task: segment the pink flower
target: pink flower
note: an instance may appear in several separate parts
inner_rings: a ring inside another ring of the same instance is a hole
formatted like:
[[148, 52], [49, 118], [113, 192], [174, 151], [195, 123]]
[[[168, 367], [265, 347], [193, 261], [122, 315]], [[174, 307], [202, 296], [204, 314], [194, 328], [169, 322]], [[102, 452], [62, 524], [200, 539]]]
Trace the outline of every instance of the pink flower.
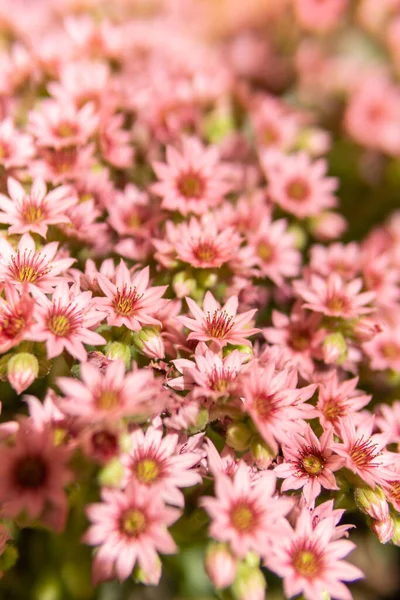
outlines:
[[391, 406], [383, 403], [378, 405], [378, 414], [375, 420], [376, 425], [381, 432], [391, 434], [388, 443], [395, 443], [400, 444], [400, 401], [394, 401]]
[[98, 123], [98, 118], [94, 113], [94, 106], [90, 102], [78, 111], [72, 103], [60, 102], [51, 99], [47, 99], [42, 102], [39, 109], [30, 112], [28, 124], [28, 130], [36, 139], [38, 145], [53, 148], [57, 150], [85, 144], [92, 135]]
[[0, 123], [0, 163], [7, 170], [12, 168], [26, 165], [29, 160], [34, 156], [34, 149], [32, 139], [30, 136], [20, 132], [15, 128], [11, 118], [9, 117]]
[[220, 349], [228, 344], [236, 345], [241, 344], [250, 346], [251, 344], [246, 338], [257, 333], [258, 329], [247, 327], [256, 311], [255, 309], [239, 314], [237, 314], [238, 304], [238, 298], [235, 296], [230, 297], [222, 307], [215, 299], [209, 290], [205, 295], [203, 306], [203, 311], [191, 298], [186, 298], [191, 313], [195, 319], [183, 316], [176, 317], [184, 326], [191, 330], [187, 340], [212, 341], [215, 346]]
[[88, 505], [86, 513], [92, 523], [85, 535], [84, 540], [88, 545], [99, 546], [95, 555], [93, 565], [93, 579], [95, 584], [115, 576], [121, 581], [128, 578], [137, 563], [145, 573], [151, 573], [156, 568], [158, 561], [158, 552], [169, 554], [176, 552], [176, 546], [166, 528], [179, 518], [180, 514], [179, 510], [165, 506], [159, 496], [153, 493], [153, 489], [131, 482], [124, 491], [103, 488], [101, 493], [102, 503]]
[[205, 149], [196, 138], [184, 138], [183, 145], [183, 153], [179, 153], [176, 149], [171, 146], [167, 147], [167, 164], [159, 162], [153, 163], [153, 168], [157, 176], [161, 181], [153, 184], [152, 189], [156, 194], [162, 197], [162, 207], [168, 210], [176, 210], [185, 215], [191, 212], [198, 214], [206, 212], [208, 208], [219, 204], [224, 196], [230, 189], [230, 185], [228, 184], [224, 167], [218, 163], [219, 159], [217, 148], [212, 147]]
[[85, 361], [87, 357], [87, 352], [83, 344], [96, 345], [106, 344], [106, 340], [100, 335], [90, 329], [98, 325], [104, 315], [94, 307], [91, 292], [80, 292], [76, 285], [69, 288], [67, 283], [61, 282], [55, 290], [51, 300], [38, 290], [35, 294], [37, 304], [35, 310], [36, 325], [34, 324], [28, 339], [35, 341], [46, 342], [48, 359], [53, 358], [61, 354], [65, 348], [70, 355], [81, 361]]
[[62, 274], [76, 261], [72, 258], [57, 258], [58, 242], [52, 242], [44, 246], [37, 251], [33, 238], [26, 232], [20, 239], [16, 252], [13, 248], [4, 238], [0, 237], [0, 277], [1, 281], [8, 281], [20, 287], [24, 284], [28, 284], [29, 289], [39, 288], [46, 292], [52, 292], [54, 286], [65, 278]]
[[153, 315], [165, 305], [167, 301], [161, 298], [168, 286], [148, 287], [149, 281], [149, 266], [139, 271], [132, 276], [125, 263], [122, 259], [116, 270], [115, 285], [106, 277], [100, 274], [98, 276], [98, 283], [106, 297], [93, 299], [96, 305], [108, 314], [107, 323], [118, 328], [123, 325], [134, 331], [139, 331], [143, 325], [159, 325], [160, 323]]
[[0, 296], [0, 353], [5, 353], [11, 348], [18, 345], [30, 331], [33, 320], [32, 313], [33, 315], [34, 300], [28, 295], [25, 284], [20, 292], [10, 283], [6, 283], [4, 287], [5, 293], [5, 299]]
[[171, 261], [165, 260], [164, 254], [173, 254], [181, 261], [187, 263], [196, 268], [219, 268], [225, 263], [234, 262], [236, 258], [242, 241], [240, 235], [236, 233], [233, 227], [228, 227], [220, 230], [214, 218], [209, 215], [205, 215], [199, 220], [192, 217], [189, 222], [174, 226], [171, 222], [167, 222], [166, 239], [152, 241], [159, 252], [157, 258], [165, 266]]
[[28, 232], [36, 233], [45, 238], [47, 233], [48, 226], [71, 222], [65, 214], [67, 209], [76, 204], [77, 199], [67, 187], [62, 186], [47, 193], [45, 182], [38, 178], [34, 182], [28, 195], [19, 182], [10, 177], [8, 181], [8, 193], [12, 199], [0, 194], [0, 222], [9, 224], [8, 235], [21, 234]]
[[281, 488], [281, 493], [290, 489], [298, 489], [303, 488], [303, 495], [308, 505], [313, 506], [317, 497], [321, 492], [321, 487], [331, 490], [338, 490], [333, 472], [341, 468], [344, 464], [344, 459], [333, 454], [332, 446], [333, 440], [333, 433], [331, 429], [326, 430], [319, 440], [312, 430], [308, 423], [301, 434], [294, 432], [292, 436], [282, 443], [284, 462], [280, 464], [273, 471], [279, 477], [284, 479]]
[[313, 518], [308, 509], [304, 508], [297, 520], [296, 526], [293, 530], [288, 523], [278, 536], [274, 540], [272, 552], [267, 545], [264, 556], [266, 566], [284, 580], [283, 584], [285, 596], [289, 598], [302, 593], [307, 600], [321, 600], [325, 593], [339, 600], [351, 600], [352, 595], [342, 581], [353, 581], [363, 576], [362, 572], [354, 566], [342, 560], [356, 546], [351, 542], [347, 540], [336, 539], [335, 524], [335, 518], [325, 518], [313, 526]]
[[133, 432], [130, 437], [131, 447], [128, 454], [122, 456], [121, 461], [125, 468], [125, 480], [135, 482], [148, 488], [155, 495], [162, 498], [166, 503], [181, 507], [184, 507], [184, 497], [178, 488], [185, 487], [190, 487], [202, 482], [202, 478], [193, 467], [202, 460], [198, 453], [190, 452], [179, 452], [178, 439], [178, 433], [168, 433], [163, 437], [162, 428], [150, 426], [145, 433], [140, 428]]
[[249, 231], [247, 237], [249, 245], [254, 255], [254, 265], [258, 268], [256, 274], [265, 277], [269, 277], [277, 286], [282, 285], [284, 278], [296, 277], [299, 273], [301, 260], [301, 256], [295, 245], [295, 240], [294, 235], [287, 230], [287, 222], [283, 219], [272, 221], [270, 217], [264, 217], [255, 231]]
[[358, 377], [346, 380], [342, 382], [338, 379], [337, 371], [335, 370], [326, 378], [320, 382], [317, 406], [318, 415], [321, 423], [324, 429], [333, 426], [336, 433], [338, 432], [338, 428], [341, 418], [351, 415], [354, 419], [358, 419], [357, 411], [366, 406], [371, 401], [371, 396], [367, 395], [356, 389], [358, 381]]
[[315, 414], [315, 408], [305, 403], [313, 394], [316, 388], [314, 384], [298, 389], [297, 384], [297, 371], [290, 367], [277, 372], [274, 362], [269, 362], [265, 368], [255, 363], [244, 373], [241, 379], [241, 392], [243, 404], [243, 408], [251, 417], [260, 434], [274, 452], [278, 451], [278, 442], [284, 441], [289, 433], [291, 434], [295, 431], [301, 431], [305, 425], [304, 419], [313, 418]]
[[320, 32], [325, 32], [338, 25], [340, 18], [346, 9], [348, 4], [348, 0], [294, 0], [294, 4], [297, 18], [301, 26], [308, 30]]
[[66, 397], [58, 400], [58, 405], [65, 414], [78, 417], [85, 422], [111, 421], [128, 416], [153, 414], [164, 409], [162, 390], [155, 379], [151, 370], [138, 369], [126, 374], [123, 361], [117, 360], [110, 362], [104, 373], [101, 369], [88, 362], [81, 364], [80, 369], [81, 381], [67, 377], [61, 377], [57, 379], [58, 385]]
[[377, 335], [370, 341], [363, 344], [363, 349], [369, 360], [371, 370], [378, 371], [389, 369], [396, 371], [400, 371], [400, 342], [399, 338], [400, 332], [400, 323], [395, 323], [390, 327], [385, 327], [382, 332]]
[[279, 534], [280, 528], [285, 515], [289, 512], [292, 506], [292, 499], [274, 497], [276, 479], [272, 472], [265, 472], [261, 478], [256, 481], [252, 481], [246, 464], [241, 462], [232, 479], [221, 473], [215, 478], [215, 497], [202, 497], [201, 503], [211, 517], [210, 534], [216, 540], [229, 543], [233, 553], [240, 558], [244, 558], [248, 552], [253, 551], [259, 553], [266, 543]]
[[67, 467], [67, 462], [71, 454], [65, 447], [53, 445], [53, 430], [45, 428], [37, 428], [30, 419], [24, 418], [15, 436], [15, 441], [12, 445], [2, 448], [1, 455], [0, 471], [2, 483], [0, 491], [0, 501], [2, 505], [2, 514], [9, 518], [16, 518], [24, 512], [32, 520], [39, 518], [59, 531], [63, 529], [67, 513], [67, 498], [64, 491], [64, 486], [71, 481], [71, 474]]
[[350, 416], [340, 419], [338, 427], [342, 443], [334, 443], [333, 447], [336, 453], [345, 458], [345, 467], [357, 475], [373, 489], [378, 485], [384, 486], [387, 482], [396, 479], [396, 475], [388, 467], [398, 460], [398, 455], [385, 451], [384, 449], [390, 438], [389, 434], [372, 434], [374, 426], [374, 417], [365, 420], [356, 427], [352, 418]]
[[332, 273], [326, 280], [316, 275], [311, 275], [309, 283], [304, 281], [295, 281], [293, 285], [297, 294], [305, 301], [302, 307], [332, 317], [341, 317], [347, 319], [354, 318], [372, 312], [375, 308], [366, 306], [375, 298], [374, 292], [366, 292], [360, 293], [363, 284], [361, 279], [355, 279], [348, 283], [344, 282], [340, 275]]
[[268, 180], [268, 190], [270, 198], [284, 210], [301, 219], [318, 214], [325, 210], [336, 206], [336, 200], [334, 193], [337, 187], [337, 182], [335, 178], [326, 176], [327, 165], [325, 159], [320, 159], [312, 163], [308, 154], [300, 153], [286, 156], [277, 152], [263, 162]]

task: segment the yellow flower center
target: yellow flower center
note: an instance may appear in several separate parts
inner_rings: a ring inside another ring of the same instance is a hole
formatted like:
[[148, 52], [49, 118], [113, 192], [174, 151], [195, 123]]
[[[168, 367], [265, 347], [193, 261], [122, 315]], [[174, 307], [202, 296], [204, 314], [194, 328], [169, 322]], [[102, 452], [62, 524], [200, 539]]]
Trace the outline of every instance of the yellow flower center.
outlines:
[[135, 469], [136, 475], [139, 481], [145, 484], [151, 483], [157, 479], [159, 475], [160, 471], [159, 467], [156, 461], [153, 459], [146, 458], [141, 460], [135, 465]]
[[318, 475], [323, 471], [324, 467], [324, 462], [322, 458], [311, 454], [304, 457], [302, 461], [303, 467], [307, 474], [314, 475]]
[[63, 337], [69, 334], [71, 328], [70, 321], [66, 315], [61, 314], [59, 315], [55, 315], [50, 318], [47, 324], [48, 329], [55, 335], [59, 337]]
[[242, 532], [251, 530], [255, 526], [256, 522], [256, 515], [250, 506], [246, 504], [237, 504], [233, 509], [230, 516], [231, 522], [235, 529]]
[[309, 550], [298, 550], [293, 557], [292, 564], [297, 573], [306, 578], [311, 578], [315, 576], [318, 572], [320, 568], [320, 561], [318, 556], [313, 552]]
[[142, 534], [145, 530], [147, 525], [146, 517], [142, 511], [138, 509], [130, 509], [124, 516], [122, 520], [122, 529], [124, 533], [131, 537], [137, 537]]

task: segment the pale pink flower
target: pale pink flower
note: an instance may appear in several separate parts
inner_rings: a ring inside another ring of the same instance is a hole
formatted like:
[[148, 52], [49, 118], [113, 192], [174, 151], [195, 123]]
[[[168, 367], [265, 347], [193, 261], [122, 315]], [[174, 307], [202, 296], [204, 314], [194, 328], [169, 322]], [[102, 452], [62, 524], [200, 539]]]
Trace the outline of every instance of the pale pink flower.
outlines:
[[351, 279], [360, 273], [360, 261], [361, 255], [359, 246], [356, 242], [352, 242], [346, 245], [339, 243], [335, 243], [328, 246], [316, 245], [312, 246], [311, 251], [310, 267], [312, 271], [322, 276], [327, 277], [332, 273], [337, 273], [345, 280]]
[[59, 258], [57, 254], [58, 246], [58, 242], [52, 242], [43, 246], [40, 250], [36, 250], [36, 246], [32, 237], [27, 232], [21, 237], [16, 250], [9, 244], [5, 238], [0, 237], [0, 279], [3, 281], [9, 281], [21, 288], [26, 283], [30, 290], [37, 288], [41, 289], [45, 292], [52, 292], [54, 286], [65, 278], [63, 274], [76, 260], [72, 258]]
[[0, 164], [3, 165], [6, 170], [16, 167], [22, 167], [26, 165], [33, 156], [35, 151], [34, 150], [32, 138], [24, 133], [19, 132], [14, 126], [12, 119], [8, 117], [4, 121], [0, 122]]
[[382, 332], [377, 334], [371, 341], [364, 343], [362, 347], [369, 360], [370, 369], [380, 371], [390, 369], [394, 371], [400, 371], [400, 324], [395, 323], [390, 327], [385, 327]]
[[225, 264], [236, 260], [242, 239], [232, 226], [221, 230], [218, 226], [215, 219], [209, 215], [203, 215], [201, 219], [191, 218], [189, 222], [174, 226], [173, 222], [167, 222], [166, 237], [159, 241], [154, 238], [153, 243], [158, 251], [156, 257], [165, 267], [171, 262], [169, 255], [196, 268], [218, 268]]
[[191, 298], [186, 298], [190, 311], [194, 319], [184, 316], [176, 317], [184, 326], [191, 330], [187, 340], [212, 341], [215, 346], [220, 349], [228, 344], [236, 345], [241, 344], [250, 346], [252, 344], [246, 338], [257, 333], [259, 330], [248, 326], [256, 312], [256, 309], [237, 314], [238, 304], [238, 298], [234, 296], [230, 297], [222, 307], [215, 299], [213, 295], [208, 291], [205, 296], [202, 310]]
[[95, 584], [116, 576], [121, 581], [129, 577], [137, 563], [145, 573], [151, 573], [156, 568], [158, 561], [158, 551], [168, 555], [176, 552], [177, 548], [167, 528], [180, 517], [180, 511], [174, 508], [166, 507], [159, 496], [150, 488], [131, 482], [124, 491], [104, 488], [101, 493], [102, 502], [89, 505], [86, 510], [88, 517], [92, 523], [83, 539], [88, 545], [99, 546], [95, 555], [93, 563], [93, 579]]
[[266, 545], [263, 559], [267, 567], [283, 579], [284, 591], [286, 597], [290, 598], [302, 593], [307, 600], [320, 600], [325, 593], [338, 600], [352, 600], [352, 595], [342, 581], [353, 581], [363, 576], [362, 572], [356, 567], [342, 560], [356, 547], [351, 541], [336, 539], [335, 521], [333, 517], [324, 519], [313, 526], [313, 516], [305, 507], [298, 518], [294, 529], [286, 522], [279, 535], [275, 538], [271, 549]]
[[9, 224], [8, 235], [23, 234], [27, 232], [36, 233], [46, 238], [48, 226], [69, 223], [69, 219], [65, 214], [66, 210], [77, 203], [77, 198], [70, 189], [65, 186], [61, 186], [47, 193], [45, 181], [36, 178], [28, 194], [18, 181], [10, 177], [7, 181], [9, 198], [0, 193], [0, 223]]
[[98, 311], [93, 304], [91, 292], [80, 292], [76, 285], [69, 288], [67, 283], [61, 282], [55, 290], [51, 300], [40, 291], [36, 291], [35, 296], [37, 303], [35, 309], [35, 316], [36, 322], [32, 327], [29, 339], [46, 343], [47, 355], [49, 359], [60, 355], [65, 349], [72, 356], [81, 361], [85, 361], [87, 357], [87, 352], [83, 344], [94, 345], [101, 345], [106, 343], [105, 339], [99, 334], [90, 329], [98, 325], [104, 316], [104, 313]]
[[398, 455], [388, 452], [384, 449], [390, 438], [390, 434], [385, 433], [377, 434], [372, 434], [374, 426], [374, 416], [364, 420], [356, 427], [353, 418], [349, 416], [340, 419], [338, 429], [342, 442], [333, 444], [334, 451], [345, 458], [345, 467], [357, 475], [373, 489], [378, 485], [384, 486], [387, 482], [396, 479], [396, 476], [390, 468], [398, 459]]
[[292, 507], [292, 500], [288, 498], [278, 498], [274, 496], [275, 491], [276, 479], [272, 472], [268, 471], [264, 472], [262, 477], [255, 481], [251, 480], [247, 465], [240, 463], [232, 479], [221, 473], [215, 477], [215, 497], [202, 497], [201, 503], [211, 517], [210, 534], [216, 540], [229, 543], [233, 553], [240, 558], [244, 558], [248, 552], [253, 551], [259, 553], [264, 546], [279, 534], [282, 522]]
[[237, 568], [237, 561], [230, 551], [226, 544], [216, 544], [214, 543], [207, 548], [205, 558], [205, 569], [207, 574], [214, 586], [218, 589], [225, 588], [231, 585], [235, 579]]
[[111, 421], [127, 416], [153, 414], [164, 409], [162, 389], [151, 370], [136, 369], [126, 374], [123, 360], [116, 360], [110, 362], [104, 372], [99, 368], [88, 362], [80, 365], [80, 371], [81, 381], [73, 378], [63, 377], [57, 379], [58, 385], [65, 395], [63, 399], [58, 399], [57, 404], [65, 414], [77, 417], [86, 422]]
[[185, 215], [191, 212], [201, 214], [220, 203], [225, 194], [229, 191], [231, 187], [227, 181], [225, 169], [219, 162], [219, 156], [216, 147], [204, 148], [196, 138], [184, 138], [183, 145], [183, 152], [181, 153], [171, 146], [167, 147], [167, 164], [159, 162], [153, 163], [153, 168], [160, 181], [152, 185], [152, 191], [162, 197], [162, 207], [168, 210], [176, 210]]
[[112, 165], [120, 169], [128, 168], [133, 164], [134, 156], [134, 151], [131, 142], [132, 134], [128, 131], [123, 129], [124, 115], [120, 114], [111, 115], [106, 113], [100, 115], [99, 135], [100, 149], [105, 160]]
[[315, 408], [305, 402], [314, 394], [316, 388], [314, 384], [301, 388], [297, 388], [297, 371], [293, 368], [286, 368], [280, 371], [275, 370], [275, 363], [270, 362], [264, 367], [254, 363], [241, 377], [241, 393], [243, 404], [243, 408], [251, 417], [260, 434], [274, 453], [278, 451], [278, 442], [284, 441], [289, 433], [302, 431], [305, 425], [304, 420], [315, 417]]
[[336, 206], [337, 201], [334, 193], [337, 187], [337, 179], [326, 176], [327, 164], [323, 158], [312, 162], [308, 154], [302, 152], [287, 156], [277, 153], [262, 162], [268, 181], [268, 191], [270, 198], [284, 210], [294, 215], [300, 219], [316, 215], [327, 209]]
[[282, 285], [284, 278], [296, 277], [299, 273], [301, 261], [301, 257], [300, 253], [295, 246], [295, 237], [287, 228], [287, 223], [285, 219], [281, 219], [272, 221], [270, 215], [263, 218], [255, 231], [250, 230], [247, 234], [248, 243], [254, 256], [253, 264], [257, 267], [254, 274], [264, 277], [268, 277], [278, 286]]
[[98, 124], [98, 118], [95, 114], [93, 104], [89, 103], [79, 110], [77, 110], [72, 103], [61, 103], [60, 102], [49, 99], [43, 101], [37, 110], [30, 112], [27, 126], [28, 130], [36, 139], [37, 145], [42, 146], [51, 147], [57, 150], [65, 148], [84, 145], [93, 134]]
[[375, 424], [382, 433], [389, 433], [390, 437], [388, 443], [395, 443], [400, 444], [400, 401], [396, 400], [390, 405], [382, 403], [377, 406], [377, 415], [375, 420]]
[[66, 466], [71, 455], [68, 449], [60, 445], [54, 446], [52, 429], [37, 428], [30, 419], [24, 418], [21, 422], [12, 445], [2, 448], [2, 458], [0, 466], [2, 485], [0, 491], [1, 510], [3, 515], [9, 518], [16, 518], [24, 513], [32, 520], [40, 518], [44, 523], [48, 523], [59, 531], [63, 529], [67, 513], [67, 498], [63, 487], [71, 481], [71, 473]]
[[310, 31], [325, 32], [333, 28], [338, 25], [340, 20], [348, 5], [348, 0], [293, 0], [297, 19], [302, 27]]
[[167, 433], [164, 437], [162, 428], [150, 426], [145, 433], [139, 427], [130, 436], [131, 447], [128, 453], [121, 456], [121, 461], [125, 468], [125, 481], [133, 481], [146, 487], [155, 495], [162, 498], [166, 503], [181, 507], [184, 507], [184, 497], [179, 488], [195, 486], [202, 481], [201, 476], [193, 467], [200, 462], [201, 458], [198, 453], [188, 451], [183, 453], [179, 451], [179, 437], [177, 433]]
[[109, 325], [119, 327], [123, 325], [134, 331], [139, 331], [145, 325], [160, 325], [160, 323], [153, 315], [165, 305], [167, 300], [161, 298], [168, 286], [149, 287], [149, 266], [131, 275], [126, 263], [122, 259], [115, 272], [115, 283], [111, 282], [108, 278], [100, 274], [98, 276], [98, 284], [106, 297], [98, 297], [94, 299], [95, 305], [107, 313], [107, 321]]
[[85, 177], [89, 177], [94, 165], [94, 144], [89, 144], [81, 147], [71, 146], [58, 148], [44, 147], [39, 147], [38, 152], [38, 159], [32, 162], [30, 169], [33, 176], [41, 178], [56, 185]]
[[145, 238], [150, 235], [151, 230], [159, 219], [159, 215], [155, 214], [151, 207], [148, 194], [140, 190], [134, 185], [130, 183], [125, 186], [123, 191], [117, 190], [110, 200], [110, 202], [107, 206], [109, 214], [108, 221], [112, 228], [121, 236], [127, 236], [137, 238]]
[[374, 308], [366, 305], [372, 302], [375, 298], [375, 292], [360, 292], [363, 285], [362, 279], [355, 279], [347, 283], [336, 273], [332, 273], [325, 279], [317, 275], [311, 275], [309, 281], [298, 280], [293, 283], [294, 288], [297, 294], [305, 301], [303, 307], [318, 313], [322, 313], [330, 317], [341, 317], [347, 319], [353, 318], [373, 312]]
[[338, 490], [333, 472], [341, 468], [344, 464], [344, 459], [333, 454], [332, 446], [333, 440], [333, 433], [332, 429], [325, 430], [319, 439], [312, 430], [308, 423], [303, 432], [299, 433], [294, 432], [292, 436], [282, 443], [284, 462], [280, 464], [274, 469], [274, 473], [280, 478], [284, 478], [281, 488], [281, 492], [293, 489], [302, 489], [307, 505], [314, 506], [315, 500], [321, 492], [322, 487], [329, 490]]
[[322, 427], [327, 428], [333, 426], [338, 433], [339, 419], [351, 415], [354, 419], [358, 419], [357, 412], [368, 404], [371, 400], [371, 396], [364, 393], [356, 388], [358, 381], [357, 377], [340, 382], [336, 369], [329, 376], [320, 382], [319, 389], [317, 407], [318, 414]]
[[298, 124], [296, 116], [290, 113], [286, 106], [273, 97], [264, 95], [260, 100], [256, 102], [255, 108], [251, 110], [250, 114], [252, 121], [260, 153], [274, 149], [285, 151], [293, 147], [298, 133]]
[[32, 313], [33, 315], [34, 300], [27, 294], [26, 286], [20, 291], [10, 283], [6, 283], [4, 287], [5, 298], [0, 297], [0, 353], [4, 353], [21, 342], [30, 331], [33, 320]]

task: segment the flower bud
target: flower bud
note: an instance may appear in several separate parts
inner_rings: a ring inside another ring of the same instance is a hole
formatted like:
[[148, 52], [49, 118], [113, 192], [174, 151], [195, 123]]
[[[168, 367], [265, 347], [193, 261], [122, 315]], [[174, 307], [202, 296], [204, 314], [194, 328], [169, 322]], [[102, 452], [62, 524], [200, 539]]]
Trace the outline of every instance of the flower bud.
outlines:
[[353, 328], [353, 335], [356, 340], [360, 342], [368, 342], [372, 340], [376, 335], [382, 331], [381, 325], [374, 319], [370, 317], [362, 317], [354, 323]]
[[310, 219], [309, 224], [311, 233], [319, 240], [324, 241], [333, 240], [340, 237], [347, 228], [347, 224], [345, 218], [340, 214], [332, 212], [325, 212], [317, 217]]
[[347, 355], [347, 345], [345, 340], [343, 336], [340, 332], [329, 334], [325, 339], [323, 343], [322, 349], [323, 359], [326, 364], [341, 364], [346, 359]]
[[253, 433], [249, 427], [245, 423], [239, 422], [237, 423], [233, 423], [228, 426], [226, 438], [226, 442], [228, 446], [239, 452], [245, 452], [249, 447]]
[[217, 589], [225, 588], [231, 585], [234, 581], [236, 573], [236, 561], [229, 549], [225, 544], [211, 543], [207, 549], [205, 557], [205, 569], [209, 578]]
[[265, 600], [266, 581], [260, 569], [256, 567], [249, 566], [245, 564], [241, 564], [238, 569], [237, 576], [232, 589], [235, 600]]
[[165, 356], [165, 351], [163, 341], [161, 336], [159, 330], [153, 327], [147, 327], [138, 332], [133, 335], [134, 344], [139, 350], [149, 358], [158, 359], [163, 359]]
[[391, 539], [391, 543], [397, 546], [400, 546], [400, 518], [398, 517], [397, 517], [392, 518], [392, 519], [394, 526], [394, 531], [393, 535]]
[[393, 537], [395, 533], [395, 524], [392, 518], [390, 517], [381, 521], [377, 520], [373, 520], [370, 525], [371, 530], [375, 533], [381, 543], [385, 544], [390, 541]]
[[160, 580], [162, 572], [162, 564], [160, 558], [156, 555], [153, 563], [148, 571], [146, 571], [137, 564], [135, 568], [133, 574], [133, 578], [135, 582], [147, 585], [157, 586]]
[[20, 394], [30, 386], [37, 377], [39, 372], [39, 364], [37, 359], [33, 354], [22, 352], [11, 357], [7, 364], [7, 377], [10, 384], [15, 391]]
[[113, 361], [118, 360], [123, 360], [125, 365], [126, 369], [129, 369], [131, 364], [131, 354], [129, 346], [120, 342], [110, 342], [106, 347], [106, 358]]
[[98, 481], [100, 486], [113, 487], [120, 487], [124, 472], [124, 468], [118, 458], [114, 458], [107, 463], [100, 471], [98, 477]]
[[373, 519], [379, 521], [385, 521], [389, 516], [389, 507], [382, 489], [377, 486], [374, 490], [368, 487], [356, 488], [354, 491], [354, 498], [358, 509], [369, 516]]
[[185, 272], [179, 272], [174, 276], [172, 286], [177, 297], [182, 298], [186, 296], [192, 296], [196, 290], [197, 286], [196, 280], [191, 277]]
[[261, 437], [257, 436], [252, 439], [250, 446], [251, 455], [257, 467], [262, 470], [267, 469], [271, 465], [272, 461], [275, 457], [274, 453], [265, 441]]

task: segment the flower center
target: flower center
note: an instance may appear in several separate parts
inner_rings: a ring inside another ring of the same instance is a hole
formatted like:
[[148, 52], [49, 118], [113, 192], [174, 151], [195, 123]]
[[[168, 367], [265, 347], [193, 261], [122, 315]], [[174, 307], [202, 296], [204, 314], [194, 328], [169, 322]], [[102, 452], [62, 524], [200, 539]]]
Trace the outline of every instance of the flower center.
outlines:
[[344, 296], [334, 296], [330, 298], [329, 298], [327, 302], [327, 306], [329, 310], [333, 313], [340, 314], [348, 310], [349, 306], [349, 302], [347, 298]]
[[57, 135], [62, 138], [67, 138], [73, 136], [77, 134], [77, 127], [75, 124], [66, 122], [61, 122], [63, 123], [60, 123], [56, 130], [56, 135]]
[[242, 503], [235, 506], [232, 510], [230, 516], [232, 525], [240, 532], [249, 531], [253, 529], [256, 523], [256, 516], [253, 509], [247, 504]]
[[205, 242], [200, 242], [194, 250], [194, 254], [197, 259], [201, 262], [209, 262], [215, 259], [217, 254], [215, 247], [213, 243], [209, 241], [203, 241]]
[[13, 314], [7, 316], [3, 314], [0, 318], [0, 334], [10, 339], [17, 337], [19, 333], [23, 330], [26, 325], [26, 319], [21, 315], [11, 315]]
[[378, 456], [379, 456], [380, 452], [376, 450], [376, 444], [373, 444], [370, 439], [366, 440], [362, 437], [353, 444], [349, 454], [352, 460], [357, 466], [361, 468], [369, 466], [370, 467], [378, 466], [378, 464], [372, 461]]
[[276, 128], [274, 128], [272, 124], [268, 124], [263, 127], [261, 134], [261, 140], [264, 145], [269, 146], [273, 144], [276, 144], [279, 140], [280, 136]]
[[17, 463], [15, 471], [15, 479], [18, 485], [24, 488], [35, 489], [43, 485], [47, 479], [48, 469], [46, 464], [41, 456], [30, 456], [28, 457], [24, 457]]
[[110, 410], [117, 407], [119, 404], [119, 395], [117, 391], [112, 389], [104, 389], [99, 395], [97, 399], [97, 406], [102, 410]]
[[310, 193], [310, 189], [308, 184], [303, 180], [299, 178], [295, 178], [287, 184], [286, 188], [286, 192], [290, 199], [297, 202], [301, 202], [306, 201]]
[[290, 336], [289, 343], [293, 350], [297, 351], [301, 351], [305, 350], [309, 347], [310, 343], [310, 336], [304, 332], [292, 331]]
[[29, 252], [24, 252], [22, 256], [18, 250], [17, 254], [11, 258], [11, 262], [9, 266], [9, 270], [15, 278], [21, 282], [25, 282], [34, 283], [45, 275], [49, 273], [50, 269], [40, 254]]
[[400, 353], [400, 349], [399, 345], [393, 342], [389, 342], [381, 346], [381, 351], [384, 357], [390, 360], [391, 359], [396, 359], [399, 357]]
[[134, 312], [136, 308], [136, 304], [142, 295], [137, 293], [136, 287], [128, 287], [125, 285], [122, 290], [117, 290], [117, 293], [114, 297], [112, 304], [115, 312], [120, 315], [125, 316], [131, 316]]
[[325, 402], [323, 408], [323, 412], [326, 419], [332, 423], [336, 421], [340, 417], [344, 416], [346, 412], [344, 406], [333, 398]]
[[67, 336], [71, 329], [70, 319], [64, 314], [57, 314], [51, 316], [48, 321], [47, 324], [48, 329], [55, 335], [59, 337], [63, 337]]
[[321, 454], [308, 454], [303, 457], [302, 462], [302, 466], [305, 472], [310, 475], [319, 475], [323, 471], [325, 459]]
[[307, 578], [312, 578], [320, 572], [321, 562], [320, 557], [316, 555], [316, 553], [311, 550], [307, 550], [299, 549], [293, 554], [292, 564], [296, 572], [300, 575]]
[[42, 220], [44, 216], [43, 212], [42, 207], [36, 205], [32, 202], [30, 202], [25, 205], [22, 215], [22, 217], [25, 223], [30, 224], [38, 222]]
[[270, 260], [272, 258], [273, 254], [273, 249], [270, 244], [266, 242], [262, 242], [258, 245], [257, 249], [257, 253], [260, 258], [264, 261], [266, 262]]
[[255, 398], [253, 402], [253, 405], [256, 412], [261, 419], [268, 419], [272, 414], [275, 410], [276, 401], [273, 395], [261, 394]]
[[229, 315], [226, 311], [217, 310], [211, 315], [209, 311], [206, 318], [206, 325], [208, 334], [212, 337], [220, 339], [225, 338], [234, 326], [234, 320], [233, 316]]
[[144, 458], [137, 463], [134, 468], [136, 475], [137, 479], [141, 482], [145, 484], [151, 483], [157, 479], [160, 473], [159, 465], [157, 463], [154, 459]]
[[147, 524], [147, 520], [145, 514], [140, 510], [135, 508], [130, 510], [126, 512], [122, 519], [121, 528], [124, 533], [131, 537], [138, 537], [146, 530]]
[[205, 185], [203, 180], [201, 176], [197, 173], [193, 171], [189, 171], [181, 175], [177, 183], [177, 187], [179, 192], [183, 197], [188, 198], [201, 198], [204, 193], [205, 189]]
[[95, 450], [103, 455], [108, 456], [112, 456], [116, 454], [118, 447], [117, 437], [112, 433], [106, 430], [98, 431], [92, 435], [92, 443]]

